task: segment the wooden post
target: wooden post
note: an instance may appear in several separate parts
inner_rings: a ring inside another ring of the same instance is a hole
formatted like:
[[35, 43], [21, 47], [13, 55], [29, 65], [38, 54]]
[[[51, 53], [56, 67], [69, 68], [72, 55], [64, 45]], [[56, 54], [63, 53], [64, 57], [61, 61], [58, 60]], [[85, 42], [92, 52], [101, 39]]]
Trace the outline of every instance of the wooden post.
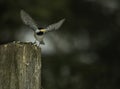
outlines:
[[41, 49], [38, 47], [30, 43], [17, 43], [13, 42], [15, 43], [11, 43], [3, 45], [0, 46], [0, 89], [41, 89]]

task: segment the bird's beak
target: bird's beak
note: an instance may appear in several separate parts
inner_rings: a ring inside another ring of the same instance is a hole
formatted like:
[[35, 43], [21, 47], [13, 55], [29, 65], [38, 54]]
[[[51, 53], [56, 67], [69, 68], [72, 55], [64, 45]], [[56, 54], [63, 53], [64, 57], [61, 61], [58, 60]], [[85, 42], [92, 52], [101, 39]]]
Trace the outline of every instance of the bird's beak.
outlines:
[[46, 31], [46, 29], [41, 29], [40, 31], [45, 33]]

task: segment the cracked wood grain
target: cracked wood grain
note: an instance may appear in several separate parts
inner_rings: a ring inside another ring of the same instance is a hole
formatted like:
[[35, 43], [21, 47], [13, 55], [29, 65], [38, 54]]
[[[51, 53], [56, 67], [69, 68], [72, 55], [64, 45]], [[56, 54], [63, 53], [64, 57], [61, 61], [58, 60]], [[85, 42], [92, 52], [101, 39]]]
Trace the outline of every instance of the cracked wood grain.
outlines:
[[41, 89], [41, 49], [38, 47], [29, 43], [8, 43], [10, 44], [0, 45], [0, 89]]

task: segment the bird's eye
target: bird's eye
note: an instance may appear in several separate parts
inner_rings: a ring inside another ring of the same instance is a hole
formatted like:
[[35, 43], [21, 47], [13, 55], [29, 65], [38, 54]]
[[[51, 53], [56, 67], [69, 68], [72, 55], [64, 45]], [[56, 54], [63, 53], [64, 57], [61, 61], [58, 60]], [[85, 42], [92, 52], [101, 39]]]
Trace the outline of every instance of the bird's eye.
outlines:
[[43, 31], [42, 33], [41, 31], [36, 34], [38, 35], [43, 35]]

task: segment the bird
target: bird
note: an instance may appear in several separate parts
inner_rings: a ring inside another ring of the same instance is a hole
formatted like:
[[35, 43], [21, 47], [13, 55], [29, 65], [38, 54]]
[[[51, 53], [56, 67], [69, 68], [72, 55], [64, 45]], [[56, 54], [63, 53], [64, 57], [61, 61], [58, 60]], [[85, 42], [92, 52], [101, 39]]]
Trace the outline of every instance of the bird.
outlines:
[[39, 42], [39, 46], [40, 44], [45, 45], [45, 42], [43, 41], [44, 37], [45, 34], [52, 31], [58, 30], [61, 26], [65, 20], [65, 18], [62, 19], [55, 23], [51, 24], [46, 27], [39, 27], [37, 23], [36, 25], [36, 23], [32, 17], [26, 12], [23, 10], [21, 10], [20, 13], [21, 18], [24, 24], [28, 26], [33, 30], [35, 39], [36, 39], [34, 43], [36, 43], [37, 40]]

